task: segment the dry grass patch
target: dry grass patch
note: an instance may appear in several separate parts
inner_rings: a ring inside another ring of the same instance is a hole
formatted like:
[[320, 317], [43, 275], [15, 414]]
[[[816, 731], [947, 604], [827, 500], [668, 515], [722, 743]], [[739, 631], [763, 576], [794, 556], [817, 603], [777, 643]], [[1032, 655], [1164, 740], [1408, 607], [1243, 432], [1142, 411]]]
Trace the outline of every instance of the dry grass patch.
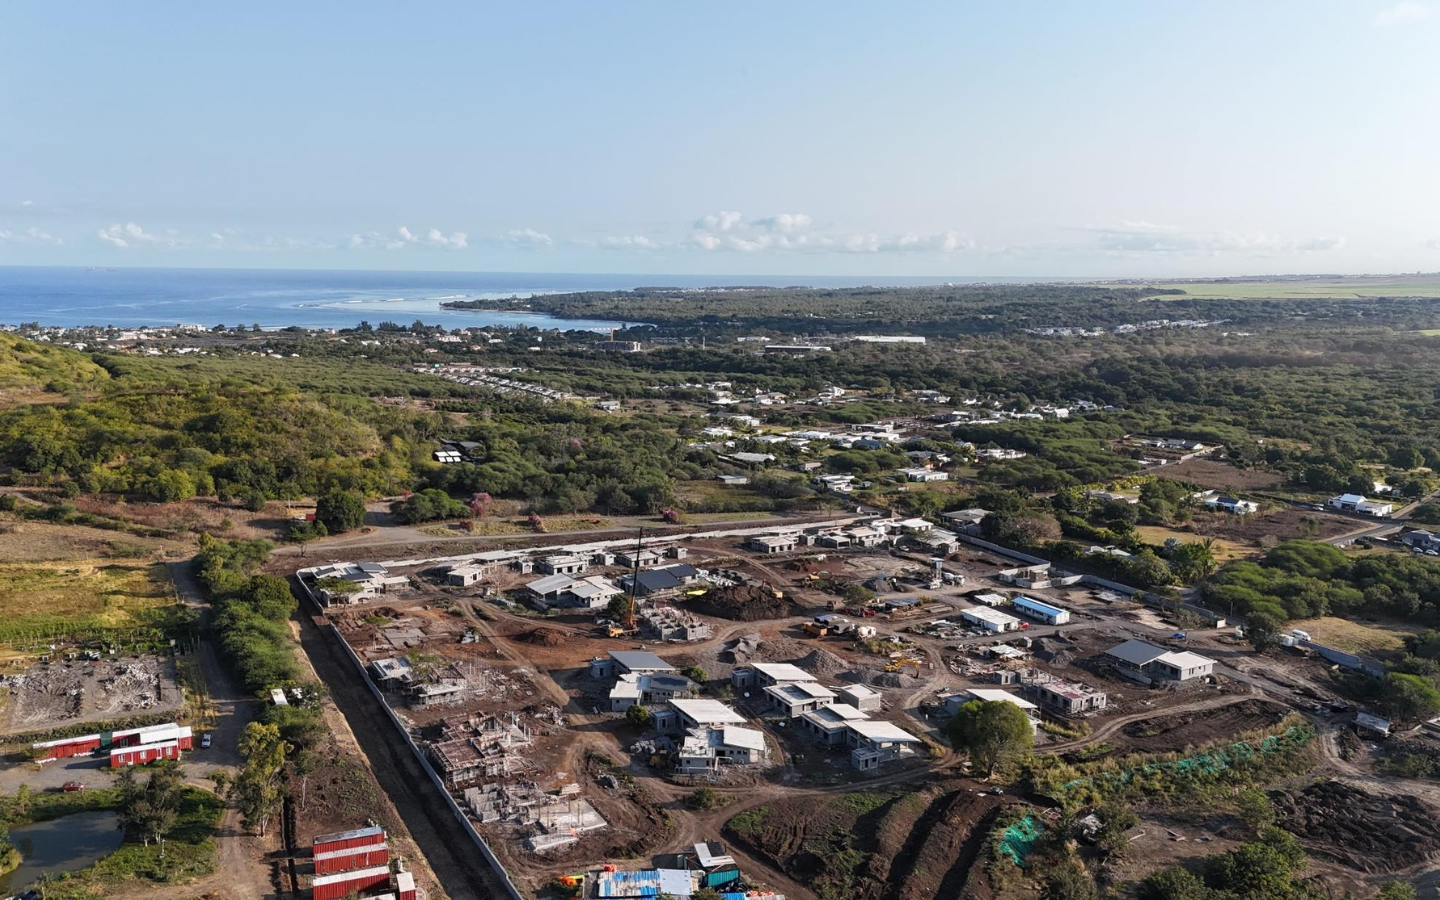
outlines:
[[[1146, 542], [1162, 546], [1171, 536], [1182, 542], [1192, 542], [1206, 539], [1205, 537], [1189, 531], [1177, 530], [1163, 526], [1154, 526], [1142, 525], [1136, 527], [1136, 531]], [[1259, 551], [1256, 546], [1215, 537], [1214, 552], [1217, 562], [1222, 563], [1238, 558], [1252, 557]]]
[[1400, 650], [1403, 646], [1405, 637], [1421, 629], [1403, 624], [1368, 624], [1331, 616], [1294, 621], [1291, 627], [1305, 631], [1317, 642], [1345, 651], [1360, 654], [1371, 654]]
[[0, 563], [0, 608], [6, 612], [0, 630], [11, 631], [46, 628], [61, 625], [73, 627], [121, 627], [143, 622], [149, 612], [173, 604], [173, 592], [163, 565], [95, 560], [75, 560], [58, 562]]

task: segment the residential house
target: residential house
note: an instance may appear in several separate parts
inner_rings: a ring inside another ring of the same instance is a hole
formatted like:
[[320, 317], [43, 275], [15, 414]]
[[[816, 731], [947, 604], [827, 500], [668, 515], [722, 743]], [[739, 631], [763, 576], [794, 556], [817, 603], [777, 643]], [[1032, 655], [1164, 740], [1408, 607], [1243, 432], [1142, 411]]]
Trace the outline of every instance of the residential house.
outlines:
[[979, 508], [972, 508], [943, 513], [941, 518], [962, 534], [978, 534], [981, 522], [990, 512]]
[[1440, 552], [1440, 534], [1419, 529], [1405, 532], [1399, 539], [1414, 550], [1428, 554]]
[[1240, 499], [1226, 495], [1217, 495], [1203, 500], [1204, 506], [1210, 509], [1241, 516], [1252, 514], [1258, 511], [1258, 503]]
[[471, 563], [453, 567], [447, 572], [446, 583], [451, 586], [466, 587], [471, 586], [481, 581], [487, 572], [487, 567]]
[[620, 675], [608, 695], [611, 712], [624, 712], [632, 706], [668, 703], [671, 699], [689, 697], [697, 690], [696, 685], [687, 677], [673, 673], [633, 674], [626, 673]]
[[655, 715], [664, 717], [663, 721], [667, 723], [673, 719], [677, 729], [674, 733], [683, 733], [691, 729], [730, 725], [742, 725], [745, 721], [744, 717], [718, 700], [698, 698], [676, 699], [669, 700], [665, 709]]
[[732, 725], [688, 729], [676, 752], [676, 773], [683, 775], [712, 775], [722, 764], [751, 765], [763, 763], [768, 757], [764, 735], [760, 730]]
[[1106, 651], [1105, 657], [1120, 669], [1143, 674], [1156, 679], [1182, 682], [1211, 675], [1215, 664], [1214, 660], [1186, 651], [1170, 651], [1165, 648], [1143, 641], [1131, 639]]
[[797, 548], [798, 536], [794, 534], [771, 534], [767, 535], [752, 535], [744, 542], [747, 549], [766, 554], [775, 554], [792, 552]]
[[1376, 517], [1386, 517], [1391, 515], [1394, 509], [1393, 504], [1386, 502], [1372, 501], [1360, 495], [1346, 493], [1330, 499], [1326, 504], [1333, 509]]
[[773, 685], [765, 688], [764, 691], [772, 706], [789, 718], [793, 718], [824, 705], [832, 704], [836, 699], [836, 693], [812, 680]]
[[589, 565], [589, 559], [580, 555], [566, 554], [559, 554], [546, 556], [537, 561], [536, 568], [543, 574], [553, 574], [573, 575], [585, 571]]
[[889, 722], [881, 721], [861, 720], [847, 723], [846, 743], [851, 747], [851, 763], [853, 768], [863, 771], [870, 771], [878, 768], [884, 762], [915, 755], [917, 746], [923, 744], [922, 739]]
[[902, 468], [896, 471], [905, 476], [909, 482], [925, 483], [947, 481], [949, 477], [948, 473], [927, 468]]
[[878, 711], [882, 706], [882, 695], [877, 691], [863, 685], [847, 685], [837, 689], [836, 694], [841, 704], [853, 707], [862, 712]]
[[638, 573], [623, 576], [620, 583], [623, 590], [630, 591], [633, 584], [636, 596], [649, 596], [677, 590], [685, 585], [694, 582], [699, 575], [698, 570], [687, 564], [678, 564], [646, 570]]
[[1105, 692], [1092, 689], [1082, 684], [1056, 680], [1027, 684], [1021, 689], [1024, 695], [1035, 702], [1043, 709], [1063, 715], [1071, 716], [1104, 709], [1107, 704], [1107, 696]]
[[738, 689], [753, 687], [762, 688], [779, 685], [819, 681], [815, 675], [790, 663], [755, 663], [735, 669], [732, 675], [732, 686]]
[[807, 731], [821, 743], [827, 745], [838, 745], [846, 742], [849, 723], [868, 720], [866, 712], [846, 704], [825, 704], [804, 713], [799, 717], [799, 727]]

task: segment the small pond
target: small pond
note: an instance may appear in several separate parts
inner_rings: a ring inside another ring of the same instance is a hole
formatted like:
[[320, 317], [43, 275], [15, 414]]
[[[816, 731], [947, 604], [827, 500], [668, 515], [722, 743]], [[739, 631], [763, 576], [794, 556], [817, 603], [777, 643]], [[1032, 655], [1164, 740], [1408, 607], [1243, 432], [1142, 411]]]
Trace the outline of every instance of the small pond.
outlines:
[[95, 810], [75, 813], [57, 819], [11, 828], [10, 840], [22, 853], [23, 861], [18, 869], [6, 875], [0, 875], [0, 896], [6, 896], [24, 889], [46, 873], [58, 875], [83, 869], [115, 851], [123, 841], [124, 833], [118, 826], [118, 814], [110, 810]]

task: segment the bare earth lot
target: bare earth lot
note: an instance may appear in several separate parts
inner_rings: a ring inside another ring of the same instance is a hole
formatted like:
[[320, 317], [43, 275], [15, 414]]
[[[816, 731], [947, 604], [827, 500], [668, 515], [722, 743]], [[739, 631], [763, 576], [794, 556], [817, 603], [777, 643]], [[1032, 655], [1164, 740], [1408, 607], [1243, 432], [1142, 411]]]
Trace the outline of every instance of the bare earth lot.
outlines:
[[1273, 472], [1240, 469], [1226, 463], [1210, 459], [1193, 459], [1180, 463], [1166, 466], [1154, 471], [1159, 476], [1193, 483], [1202, 487], [1223, 491], [1232, 490], [1237, 491], [1260, 490], [1274, 487], [1284, 481], [1282, 476]]
[[183, 699], [173, 660], [152, 656], [92, 661], [82, 660], [34, 664], [24, 671], [0, 678], [6, 697], [4, 720], [0, 735], [45, 731], [61, 726], [126, 718], [137, 715], [175, 711], [181, 708]]

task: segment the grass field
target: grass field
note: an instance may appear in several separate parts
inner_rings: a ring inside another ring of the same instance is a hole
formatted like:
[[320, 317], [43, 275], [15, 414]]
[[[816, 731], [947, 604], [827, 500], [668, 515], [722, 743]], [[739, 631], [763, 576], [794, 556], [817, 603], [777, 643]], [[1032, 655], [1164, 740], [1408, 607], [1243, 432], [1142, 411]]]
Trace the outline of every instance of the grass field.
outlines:
[[144, 623], [149, 612], [173, 604], [172, 590], [162, 565], [101, 560], [54, 562], [0, 563], [0, 610], [4, 610], [3, 631], [41, 629], [62, 623], [74, 628], [117, 627]]
[[[1357, 299], [1400, 296], [1440, 297], [1440, 277], [1433, 275], [1415, 276], [1390, 276], [1370, 278], [1324, 278], [1277, 281], [1229, 281], [1216, 283], [1196, 282], [1179, 282], [1151, 285], [1147, 287], [1184, 290], [1189, 298], [1248, 299], [1311, 299], [1326, 298]], [[1154, 299], [1179, 299], [1178, 295], [1163, 295]]]
[[1362, 623], [1336, 617], [1329, 616], [1292, 622], [1291, 627], [1305, 631], [1316, 641], [1344, 651], [1365, 654], [1373, 654], [1402, 649], [1405, 635], [1419, 629], [1404, 625], [1386, 625]]
[[[1147, 542], [1162, 546], [1168, 538], [1173, 537], [1183, 542], [1190, 542], [1203, 539], [1193, 532], [1175, 530], [1162, 526], [1152, 526], [1142, 525], [1136, 527], [1136, 532]], [[1258, 547], [1240, 542], [1216, 537], [1214, 551], [1217, 562], [1223, 563], [1234, 559], [1254, 556], [1259, 552]]]

